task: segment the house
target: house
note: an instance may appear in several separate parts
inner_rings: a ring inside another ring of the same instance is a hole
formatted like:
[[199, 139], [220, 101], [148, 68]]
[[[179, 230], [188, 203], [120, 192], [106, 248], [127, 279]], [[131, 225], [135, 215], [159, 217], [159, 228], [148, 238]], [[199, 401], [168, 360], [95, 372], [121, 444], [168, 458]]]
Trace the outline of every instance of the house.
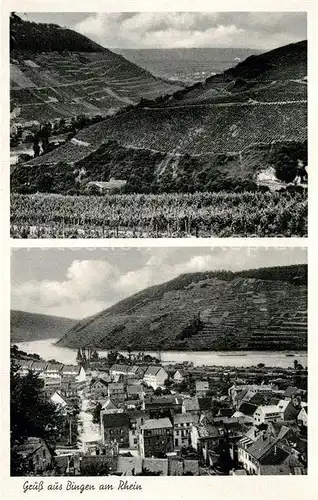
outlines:
[[267, 404], [269, 396], [267, 393], [260, 393], [250, 389], [246, 389], [237, 394], [237, 403], [236, 405], [237, 409], [241, 409], [240, 408], [243, 403], [249, 403], [258, 406]]
[[120, 375], [124, 376], [125, 378], [130, 379], [128, 378], [142, 379], [146, 368], [140, 365], [115, 364], [110, 368], [110, 374], [113, 380]]
[[117, 383], [113, 382], [108, 384], [108, 397], [114, 399], [121, 401], [124, 401], [126, 396], [125, 393], [125, 387], [124, 383]]
[[297, 418], [297, 423], [302, 426], [307, 427], [308, 419], [308, 406], [303, 406], [299, 412]]
[[133, 384], [135, 385], [127, 385], [126, 390], [127, 398], [130, 399], [142, 400], [143, 399], [145, 394], [144, 389], [141, 385]]
[[191, 445], [197, 451], [199, 455], [208, 465], [213, 466], [218, 462], [220, 456], [216, 452], [219, 443], [220, 435], [218, 428], [214, 425], [210, 424], [199, 424], [192, 426], [190, 431]]
[[35, 361], [32, 365], [32, 371], [36, 374], [42, 379], [45, 378], [46, 371], [48, 364], [47, 362], [41, 361]]
[[204, 381], [198, 380], [195, 382], [195, 386], [196, 396], [199, 397], [204, 397], [206, 396], [208, 391], [209, 391], [209, 383], [208, 381]]
[[139, 438], [140, 450], [141, 457], [149, 457], [164, 458], [168, 452], [172, 452], [174, 448], [173, 443], [173, 427], [169, 418], [161, 418], [157, 419], [149, 419], [141, 426]]
[[89, 181], [86, 185], [87, 189], [92, 191], [96, 189], [97, 190], [101, 193], [105, 192], [109, 192], [116, 191], [121, 189], [126, 185], [127, 181], [128, 180], [121, 180], [112, 178], [108, 181]]
[[28, 359], [24, 360], [20, 360], [15, 363], [19, 366], [18, 371], [19, 375], [21, 376], [25, 376], [32, 370], [32, 366], [34, 362], [33, 360]]
[[62, 371], [63, 365], [64, 364], [58, 363], [48, 363], [45, 369], [43, 374], [45, 378], [53, 378], [61, 380], [62, 376], [61, 369]]
[[173, 421], [174, 431], [174, 449], [177, 450], [184, 446], [188, 447], [191, 443], [191, 428], [193, 424], [197, 424], [199, 420], [198, 416], [195, 414], [180, 413], [174, 415]]
[[271, 421], [274, 422], [282, 420], [282, 415], [280, 409], [275, 405], [269, 405], [265, 406], [259, 406], [255, 412], [253, 416], [255, 425], [259, 425], [263, 423], [267, 423]]
[[68, 408], [68, 404], [65, 398], [64, 399], [60, 393], [56, 391], [51, 397], [50, 399], [52, 403], [53, 403], [58, 407], [59, 407], [64, 415], [68, 414], [67, 413]]
[[288, 399], [284, 399], [279, 401], [277, 405], [281, 413], [281, 419], [285, 421], [289, 421], [296, 420], [300, 410], [300, 407], [295, 407], [293, 403], [289, 400]]
[[110, 376], [113, 378], [114, 376], [121, 375], [126, 375], [129, 368], [129, 365], [125, 364], [115, 364], [113, 365], [112, 365], [109, 371]]
[[56, 392], [60, 392], [61, 390], [61, 382], [60, 380], [52, 379], [46, 379], [45, 378], [44, 383], [43, 391], [47, 399], [50, 399], [52, 395]]
[[129, 448], [129, 417], [127, 413], [107, 413], [101, 412], [101, 431], [103, 443], [105, 445], [113, 445], [115, 442], [119, 448]]
[[187, 398], [184, 398], [182, 405], [182, 413], [186, 413], [199, 414], [200, 412], [200, 410], [199, 401], [197, 397], [191, 397]]
[[[274, 391], [278, 388], [272, 384], [259, 384], [261, 385], [253, 384], [236, 385], [235, 383], [229, 388], [228, 393], [232, 401], [233, 406], [237, 407], [240, 402], [245, 394], [249, 391], [252, 393], [257, 393], [261, 394], [265, 396], [271, 396]], [[239, 393], [241, 395], [238, 397]], [[242, 391], [244, 391], [243, 393], [242, 395]]]
[[52, 455], [46, 443], [43, 439], [36, 437], [30, 437], [22, 444], [14, 447], [14, 449], [20, 457], [24, 468], [32, 474], [39, 474], [52, 468]]
[[75, 378], [77, 382], [84, 382], [86, 379], [86, 372], [83, 366], [73, 365], [64, 365], [61, 370], [62, 377], [64, 378], [73, 377]]
[[[259, 475], [269, 474], [271, 470], [274, 473], [273, 465], [276, 469], [275, 474], [286, 474], [298, 473], [302, 474], [300, 471], [304, 469], [304, 467], [294, 454], [294, 452], [286, 447], [281, 445], [280, 439], [268, 433], [261, 432], [255, 440], [250, 441], [244, 437], [238, 442], [238, 459], [243, 465], [248, 474]], [[271, 467], [271, 469], [264, 469], [264, 467]], [[285, 465], [286, 465], [290, 468], [286, 469]], [[277, 466], [282, 466], [277, 469]]]
[[117, 404], [112, 400], [109, 397], [102, 405], [102, 411], [105, 413], [118, 413], [123, 412], [123, 409]]
[[149, 419], [149, 414], [146, 412], [140, 410], [136, 410], [129, 413], [129, 419], [130, 423], [129, 428], [129, 449], [139, 449], [139, 438], [141, 426]]
[[91, 395], [94, 399], [99, 399], [108, 395], [108, 386], [107, 382], [103, 379], [99, 378], [92, 380], [89, 389], [89, 391]]
[[149, 366], [145, 372], [144, 375], [143, 379], [146, 384], [150, 386], [155, 390], [159, 387], [163, 387], [165, 381], [168, 377], [167, 373], [162, 366], [158, 366], [154, 365], [153, 366]]
[[60, 389], [59, 391], [62, 396], [68, 397], [75, 396], [78, 394], [79, 384], [75, 381], [62, 378], [62, 379], [60, 383]]
[[151, 419], [156, 419], [166, 417], [170, 418], [176, 413], [181, 412], [182, 404], [182, 400], [176, 396], [164, 396], [160, 397], [155, 396], [145, 397], [143, 401], [143, 410], [148, 411]]
[[173, 376], [173, 381], [176, 383], [182, 383], [186, 378], [186, 374], [184, 370], [179, 369], [179, 370], [176, 371]]

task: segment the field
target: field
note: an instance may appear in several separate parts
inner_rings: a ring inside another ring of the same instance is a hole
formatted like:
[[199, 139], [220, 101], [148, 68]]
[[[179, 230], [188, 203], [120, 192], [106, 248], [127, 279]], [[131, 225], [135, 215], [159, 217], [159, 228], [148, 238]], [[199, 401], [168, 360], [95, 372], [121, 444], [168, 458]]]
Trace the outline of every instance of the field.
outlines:
[[301, 193], [281, 192], [277, 193], [263, 192], [254, 192], [232, 193], [209, 193], [144, 195], [146, 194], [91, 196], [69, 196], [37, 194], [33, 195], [11, 194], [11, 238], [74, 238], [187, 237], [305, 237], [307, 233], [307, 195]]

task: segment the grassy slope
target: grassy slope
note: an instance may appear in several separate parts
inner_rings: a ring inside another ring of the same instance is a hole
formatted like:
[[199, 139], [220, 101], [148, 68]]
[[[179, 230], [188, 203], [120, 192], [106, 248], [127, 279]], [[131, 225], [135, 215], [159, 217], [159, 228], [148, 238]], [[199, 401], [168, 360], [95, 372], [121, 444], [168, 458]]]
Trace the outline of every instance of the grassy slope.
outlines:
[[[307, 266], [288, 266], [280, 268], [271, 268], [234, 273], [220, 272], [205, 272], [182, 275], [175, 279], [162, 284], [148, 288], [118, 303], [106, 310], [79, 322], [60, 341], [61, 345], [76, 347], [85, 345], [108, 348], [180, 348], [185, 349], [224, 348], [221, 342], [223, 334], [234, 334], [237, 341], [235, 347], [239, 348], [243, 346], [241, 330], [251, 335], [250, 326], [259, 327], [259, 311], [256, 299], [260, 296], [265, 297], [269, 312], [267, 324], [285, 307], [285, 313], [290, 316], [297, 310], [299, 297], [306, 293]], [[198, 342], [196, 347], [189, 340], [181, 341], [177, 339], [197, 314], [211, 309], [215, 310], [214, 315], [221, 315], [224, 332], [220, 336], [203, 345]], [[246, 317], [243, 310], [236, 316], [237, 312], [242, 306], [242, 300], [250, 310], [251, 321], [242, 326]], [[228, 322], [229, 316], [234, 320], [234, 331]]]
[[61, 317], [39, 314], [31, 313], [23, 311], [11, 310], [11, 342], [19, 342], [37, 340], [49, 338], [57, 338], [64, 334], [78, 322], [73, 319]]

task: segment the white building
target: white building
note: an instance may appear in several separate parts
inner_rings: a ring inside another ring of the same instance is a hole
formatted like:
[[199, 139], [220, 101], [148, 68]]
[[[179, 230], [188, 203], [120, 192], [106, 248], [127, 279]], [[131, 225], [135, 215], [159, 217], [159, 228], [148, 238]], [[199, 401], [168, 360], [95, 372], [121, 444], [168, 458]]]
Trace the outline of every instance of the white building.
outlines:
[[162, 366], [158, 366], [154, 365], [155, 366], [149, 366], [146, 371], [143, 378], [144, 382], [155, 390], [159, 387], [163, 387], [165, 381], [168, 377], [168, 373], [164, 370]]
[[64, 365], [62, 369], [61, 370], [62, 377], [73, 377], [75, 378], [77, 382], [84, 382], [86, 379], [86, 373], [85, 369], [81, 366], [77, 365]]
[[282, 419], [282, 413], [280, 409], [277, 405], [267, 405], [265, 406], [259, 406], [254, 413], [253, 418], [254, 416], [254, 423], [255, 425], [259, 425], [263, 423], [274, 422], [283, 420]]
[[198, 416], [194, 414], [184, 414], [174, 414], [174, 449], [177, 450], [184, 446], [189, 446], [191, 443], [191, 431], [193, 424], [197, 424], [199, 420]]

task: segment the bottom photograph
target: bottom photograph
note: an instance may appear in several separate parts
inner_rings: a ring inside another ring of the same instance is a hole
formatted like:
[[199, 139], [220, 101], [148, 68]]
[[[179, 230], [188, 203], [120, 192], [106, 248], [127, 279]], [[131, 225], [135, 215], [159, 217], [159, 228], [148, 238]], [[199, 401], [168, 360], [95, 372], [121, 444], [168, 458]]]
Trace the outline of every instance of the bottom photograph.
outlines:
[[11, 370], [10, 393], [11, 421], [11, 476], [196, 476], [305, 475], [307, 470], [307, 249], [302, 247], [199, 247], [15, 248], [11, 250]]

